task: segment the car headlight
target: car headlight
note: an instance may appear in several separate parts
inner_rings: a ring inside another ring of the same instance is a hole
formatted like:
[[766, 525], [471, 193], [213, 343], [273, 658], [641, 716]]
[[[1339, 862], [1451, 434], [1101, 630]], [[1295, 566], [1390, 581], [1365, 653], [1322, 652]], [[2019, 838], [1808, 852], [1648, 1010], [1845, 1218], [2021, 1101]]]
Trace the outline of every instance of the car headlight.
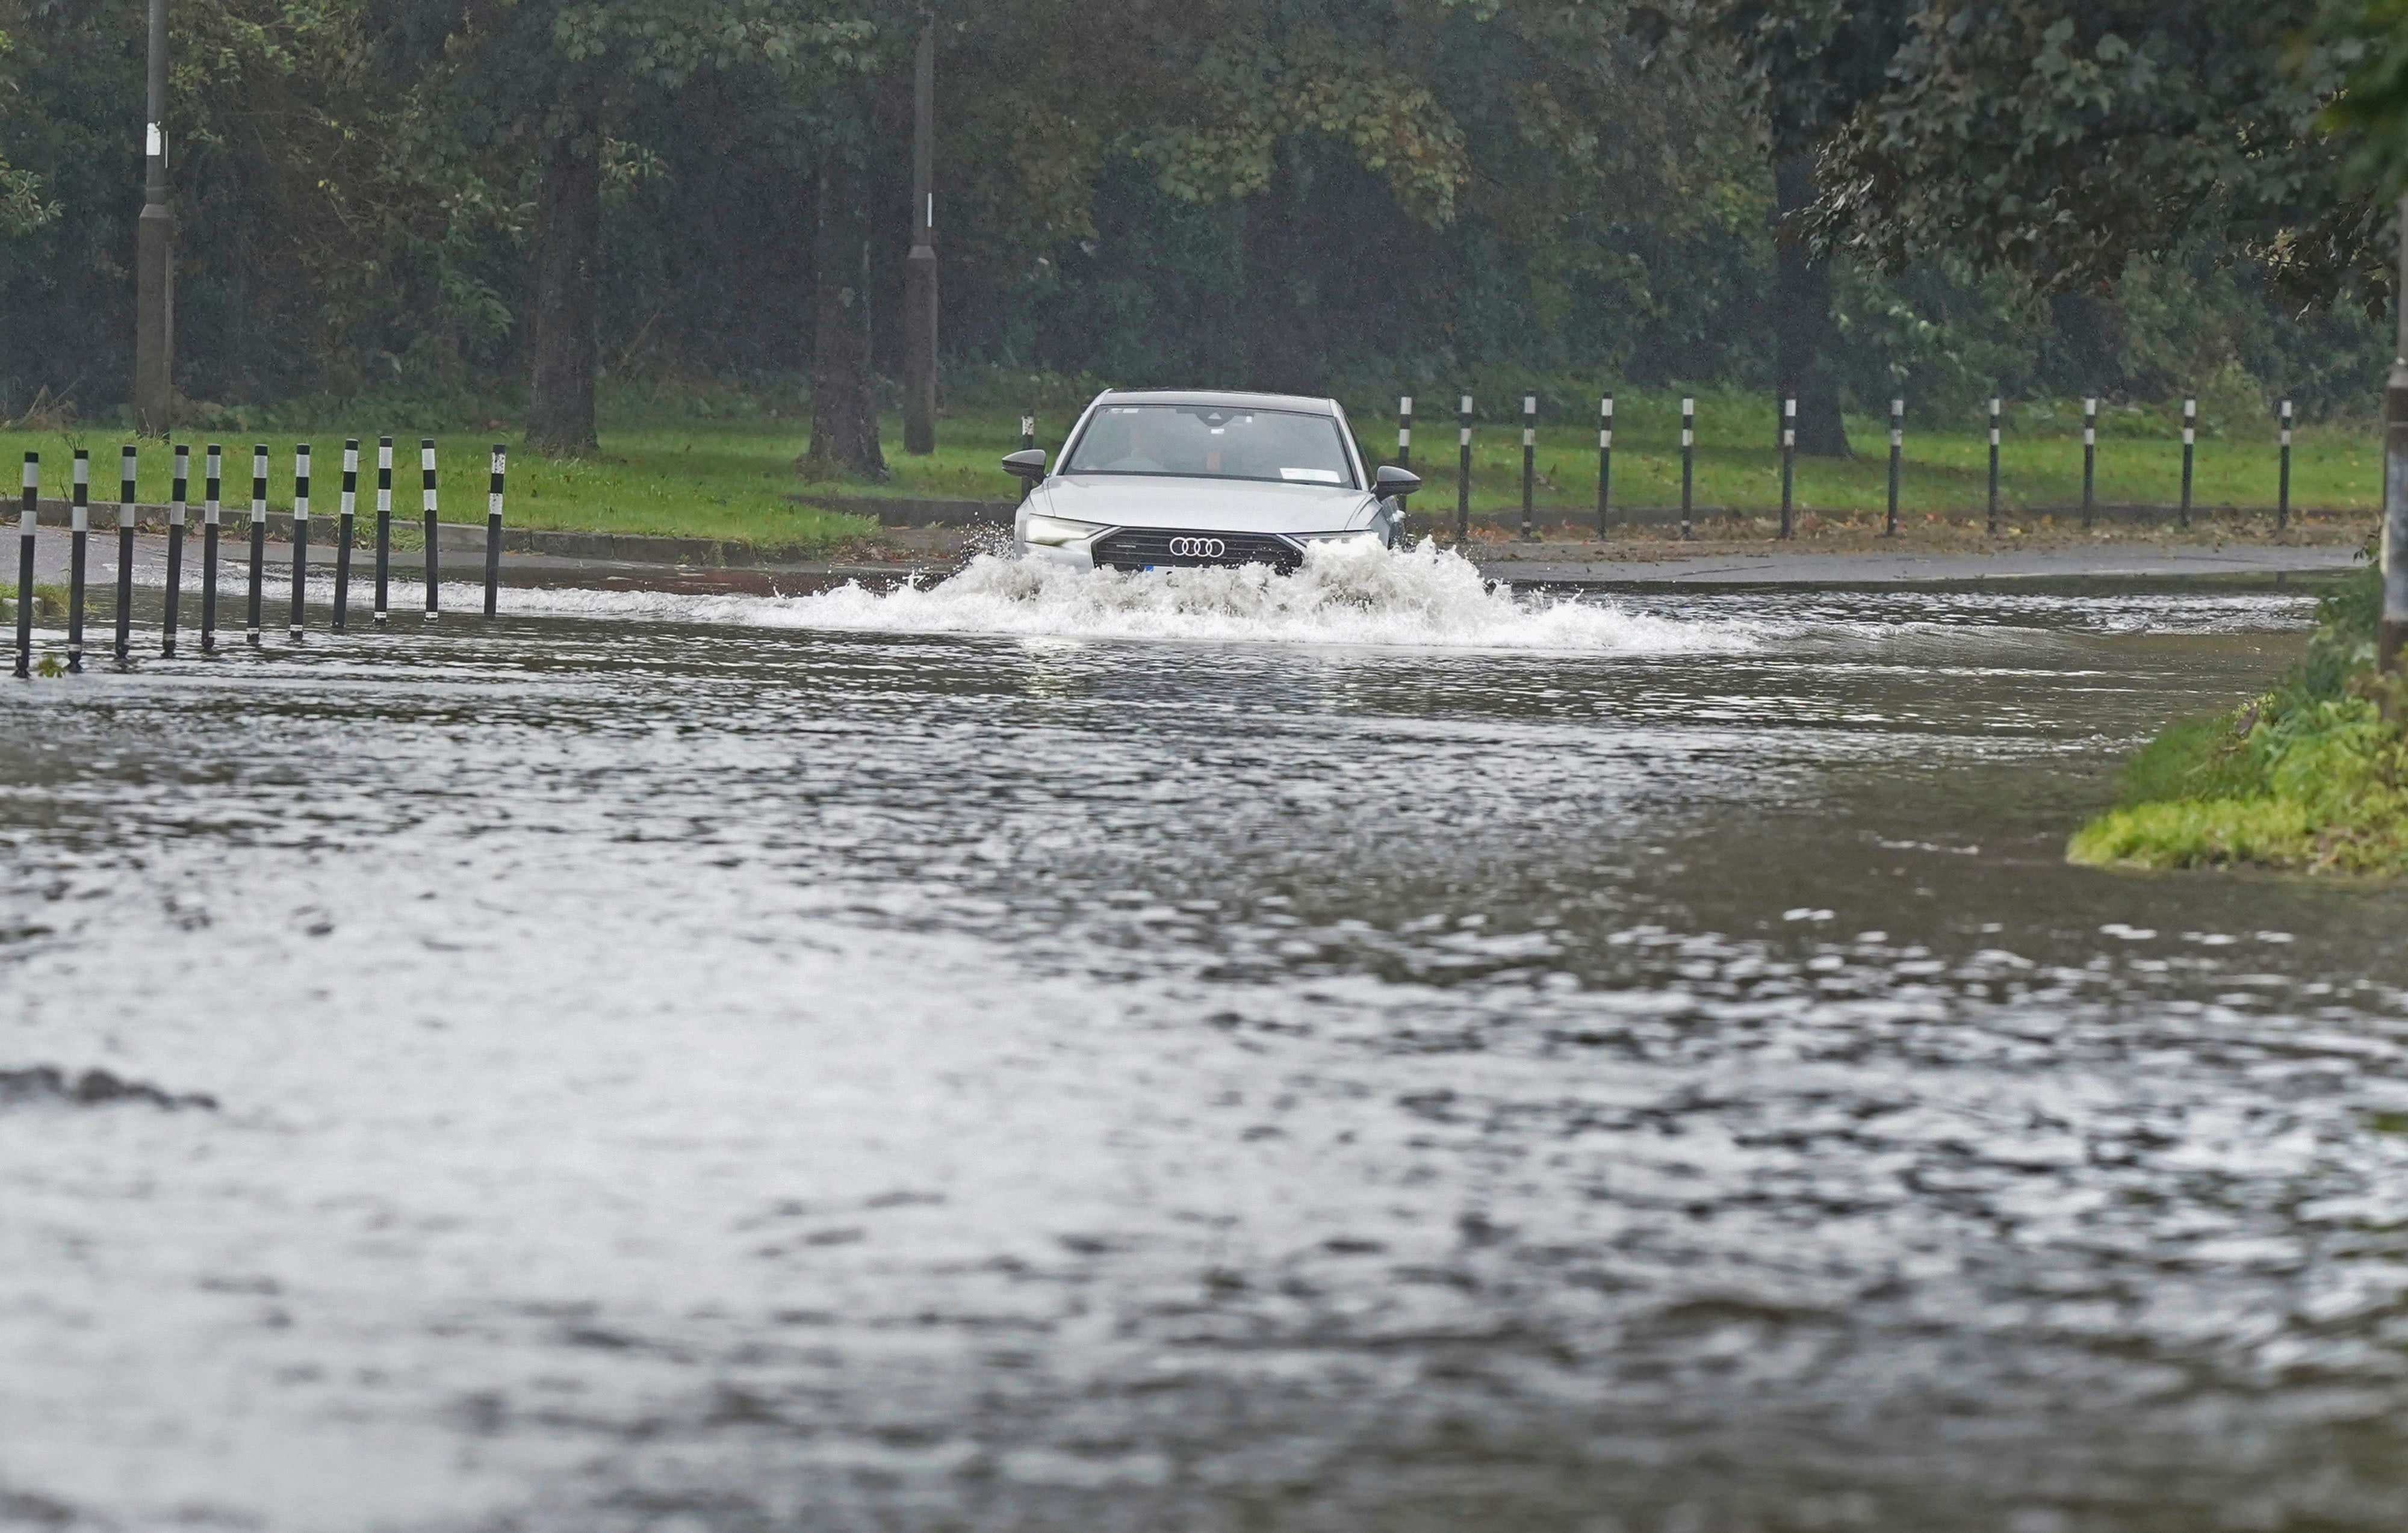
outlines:
[[1028, 543], [1045, 546], [1060, 546], [1083, 540], [1103, 530], [1101, 525], [1045, 515], [1032, 513], [1027, 519], [1024, 537]]
[[1361, 549], [1385, 547], [1385, 537], [1377, 529], [1360, 529], [1337, 533], [1298, 535], [1299, 540], [1310, 546], [1348, 549]]

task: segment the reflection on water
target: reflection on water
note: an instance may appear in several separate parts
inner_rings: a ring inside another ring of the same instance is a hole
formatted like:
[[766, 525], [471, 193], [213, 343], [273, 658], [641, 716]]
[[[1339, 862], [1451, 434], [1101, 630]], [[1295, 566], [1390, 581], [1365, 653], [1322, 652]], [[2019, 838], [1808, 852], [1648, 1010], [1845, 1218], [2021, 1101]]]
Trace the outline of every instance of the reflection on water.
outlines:
[[0, 1070], [93, 1070], [214, 1108], [29, 1089], [0, 1100], [0, 1525], [237, 1527], [2007, 1529], [2393, 1528], [2408, 1491], [2408, 1077], [2395, 893], [2272, 879], [2128, 878], [2064, 867], [2060, 846], [2121, 752], [2170, 713], [2217, 706], [2287, 665], [2306, 607], [2294, 595], [1698, 595], [1599, 605], [1237, 611], [1245, 595], [1110, 595], [1027, 633], [1047, 594], [965, 589], [823, 605], [688, 598], [643, 617], [516, 619], [15, 689], [0, 702]]

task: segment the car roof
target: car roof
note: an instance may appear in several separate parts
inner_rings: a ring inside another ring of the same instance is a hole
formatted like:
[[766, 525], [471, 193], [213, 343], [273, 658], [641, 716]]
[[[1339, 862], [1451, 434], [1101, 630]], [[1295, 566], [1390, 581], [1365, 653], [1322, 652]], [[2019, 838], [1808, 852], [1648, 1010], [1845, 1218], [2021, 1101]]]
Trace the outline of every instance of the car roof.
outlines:
[[1107, 390], [1097, 397], [1096, 403], [1143, 403], [1279, 409], [1336, 416], [1342, 412], [1333, 398], [1228, 391], [1191, 390]]

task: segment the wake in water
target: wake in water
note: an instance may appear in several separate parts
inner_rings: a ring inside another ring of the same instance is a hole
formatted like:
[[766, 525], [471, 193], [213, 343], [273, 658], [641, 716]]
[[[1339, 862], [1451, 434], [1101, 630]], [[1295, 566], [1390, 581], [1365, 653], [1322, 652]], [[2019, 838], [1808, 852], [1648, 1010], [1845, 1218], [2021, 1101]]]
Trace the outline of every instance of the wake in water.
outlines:
[[650, 619], [829, 631], [982, 634], [1028, 637], [1284, 642], [1570, 652], [1730, 652], [1754, 647], [1757, 624], [1681, 621], [1633, 613], [1612, 604], [1515, 594], [1484, 579], [1471, 563], [1426, 539], [1406, 552], [1312, 550], [1299, 571], [1283, 577], [1266, 566], [1169, 569], [1123, 575], [980, 554], [954, 577], [938, 583], [875, 593], [855, 583], [808, 596], [776, 597], [554, 590], [505, 591], [501, 600], [512, 613]]

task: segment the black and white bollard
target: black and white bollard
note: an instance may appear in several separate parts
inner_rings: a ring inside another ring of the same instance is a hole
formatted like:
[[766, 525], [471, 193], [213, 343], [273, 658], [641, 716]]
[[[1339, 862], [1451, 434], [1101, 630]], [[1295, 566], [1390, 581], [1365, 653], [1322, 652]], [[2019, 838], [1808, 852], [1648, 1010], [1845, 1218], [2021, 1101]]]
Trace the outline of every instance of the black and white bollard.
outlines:
[[494, 443], [491, 453], [488, 515], [484, 574], [483, 614], [489, 620], [496, 617], [499, 566], [502, 545], [504, 490], [507, 458], [507, 443]]
[[304, 638], [306, 627], [306, 595], [308, 552], [311, 451], [309, 444], [297, 444], [294, 455], [294, 528], [292, 549], [292, 579], [287, 627], [291, 640], [297, 643]]
[[1535, 537], [1533, 519], [1535, 470], [1535, 448], [1538, 404], [1537, 396], [1533, 394], [1525, 397], [1523, 438], [1522, 505], [1520, 535], [1526, 541]]
[[[1412, 399], [1409, 394], [1399, 397], [1398, 438], [1398, 466], [1410, 471], [1412, 440]], [[1406, 509], [1409, 497], [1400, 494], [1395, 498], [1400, 513]]]
[[262, 647], [262, 612], [263, 609], [268, 453], [265, 444], [255, 444], [253, 462], [247, 614], [247, 641], [252, 648]]
[[2286, 399], [2280, 403], [2277, 530], [2281, 531], [2286, 527], [2289, 506], [2293, 410], [2292, 402]]
[[[1036, 447], [1036, 422], [1033, 414], [1025, 414], [1021, 419], [1021, 451], [1027, 451]], [[1029, 479], [1022, 479], [1020, 486], [1020, 501], [1025, 502], [1033, 491], [1036, 480]]]
[[2097, 397], [2086, 397], [2084, 404], [2082, 514], [2082, 526], [2086, 532], [2092, 528], [2095, 515], [2095, 481], [2096, 429], [2098, 401]]
[[122, 666], [131, 660], [131, 625], [133, 600], [133, 566], [135, 552], [138, 463], [136, 447], [129, 444], [122, 449], [121, 474], [121, 496], [118, 508], [118, 560], [113, 657]]
[[2184, 405], [2184, 422], [2182, 429], [2182, 465], [2178, 526], [2188, 528], [2193, 496], [2193, 477], [2196, 417], [2196, 398], [2186, 398]]
[[436, 443], [434, 438], [422, 438], [423, 501], [424, 545], [424, 622], [436, 622], [438, 614], [439, 545]]
[[1903, 398], [1894, 398], [1891, 402], [1886, 512], [1885, 537], [1896, 537], [1898, 527], [1903, 437], [1904, 403]]
[[213, 653], [216, 646], [216, 615], [222, 525], [222, 450], [219, 444], [208, 444], [206, 449], [202, 604], [201, 612], [201, 642], [204, 654]]
[[1457, 544], [1461, 544], [1469, 539], [1469, 511], [1472, 469], [1472, 423], [1474, 405], [1472, 395], [1460, 395], [1459, 413], [1458, 494], [1456, 532]]
[[89, 523], [89, 451], [76, 449], [73, 460], [70, 584], [68, 617], [68, 671], [79, 672], [82, 669], [82, 639], [86, 588]]
[[35, 580], [36, 555], [39, 454], [30, 451], [24, 453], [21, 518], [20, 555], [18, 575], [15, 648], [15, 675], [24, 680], [31, 676], [32, 620], [36, 599]]
[[1781, 503], [1780, 537], [1787, 540], [1792, 535], [1796, 399], [1784, 398], [1780, 437], [1781, 466]]
[[1597, 509], [1597, 528], [1598, 540], [1603, 541], [1608, 537], [1613, 422], [1613, 395], [1608, 394], [1601, 397], [1598, 437], [1598, 466]]
[[355, 521], [359, 449], [359, 439], [353, 438], [345, 441], [338, 512], [337, 559], [332, 621], [333, 631], [341, 632], [347, 628], [348, 599]]
[[1693, 538], [1694, 444], [1695, 440], [1695, 402], [1693, 397], [1684, 397], [1682, 405], [1681, 452], [1682, 456], [1682, 481], [1680, 509], [1681, 537], [1685, 541]]
[[388, 620], [392, 509], [394, 439], [387, 435], [379, 439], [376, 504], [374, 623], [382, 626]]
[[2001, 400], [1994, 396], [1989, 402], [1988, 446], [1988, 476], [1986, 530], [1993, 537], [1998, 531], [1999, 507]]
[[165, 595], [163, 618], [161, 654], [171, 659], [176, 653], [180, 617], [180, 587], [186, 527], [186, 506], [189, 489], [190, 446], [179, 443], [174, 447], [172, 480], [169, 504], [165, 567]]

